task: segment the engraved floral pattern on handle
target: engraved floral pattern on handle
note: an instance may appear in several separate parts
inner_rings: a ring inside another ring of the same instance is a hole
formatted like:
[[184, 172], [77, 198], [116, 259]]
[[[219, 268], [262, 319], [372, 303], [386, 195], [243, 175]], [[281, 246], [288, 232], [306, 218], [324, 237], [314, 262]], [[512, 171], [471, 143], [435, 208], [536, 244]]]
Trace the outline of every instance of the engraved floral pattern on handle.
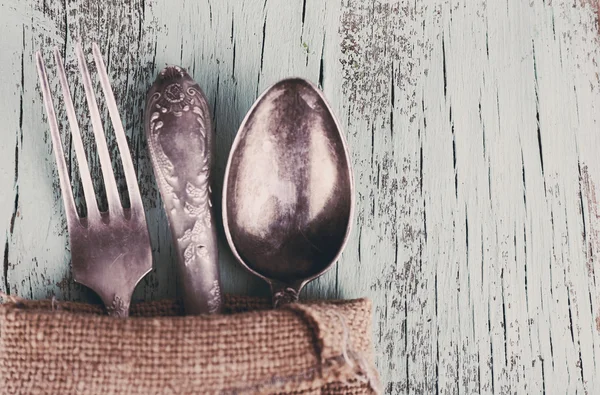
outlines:
[[218, 312], [221, 305], [221, 295], [217, 264], [216, 230], [212, 211], [211, 190], [210, 186], [212, 157], [212, 128], [209, 109], [204, 96], [199, 87], [183, 69], [175, 66], [164, 69], [160, 74], [150, 93], [146, 109], [146, 131], [149, 148], [157, 181], [167, 213], [180, 261], [180, 272], [183, 277], [184, 303], [188, 311], [187, 301], [191, 298], [202, 298], [202, 308], [192, 307], [195, 312]]
[[107, 305], [106, 309], [109, 316], [122, 317], [127, 317], [129, 310], [129, 302], [119, 296], [115, 295], [111, 304]]
[[157, 111], [152, 114], [151, 122], [153, 142], [151, 146], [158, 161], [161, 174], [157, 177], [163, 185], [164, 189], [171, 193], [174, 201], [181, 202], [181, 197], [175, 193], [173, 187], [177, 180], [173, 164], [165, 153], [159, 140], [161, 130], [164, 125], [159, 119], [161, 114], [172, 113], [175, 117], [180, 117], [191, 109], [196, 116], [198, 124], [198, 131], [203, 138], [202, 157], [202, 165], [201, 170], [198, 174], [196, 186], [187, 180], [185, 191], [188, 198], [182, 202], [184, 212], [190, 217], [196, 219], [193, 227], [185, 230], [183, 236], [179, 237], [177, 241], [188, 244], [184, 253], [186, 267], [190, 264], [197, 252], [202, 251], [199, 255], [209, 259], [208, 253], [201, 243], [204, 238], [203, 233], [211, 224], [211, 216], [210, 209], [212, 205], [210, 193], [209, 176], [210, 151], [206, 149], [206, 128], [202, 109], [199, 106], [199, 93], [195, 88], [188, 88], [185, 92], [179, 83], [172, 83], [165, 88], [164, 96], [157, 92], [153, 98]]
[[208, 302], [209, 310], [210, 313], [216, 313], [220, 310], [221, 306], [221, 299], [222, 301], [220, 286], [219, 281], [215, 280], [213, 283], [213, 287], [211, 288], [210, 293], [211, 296]]

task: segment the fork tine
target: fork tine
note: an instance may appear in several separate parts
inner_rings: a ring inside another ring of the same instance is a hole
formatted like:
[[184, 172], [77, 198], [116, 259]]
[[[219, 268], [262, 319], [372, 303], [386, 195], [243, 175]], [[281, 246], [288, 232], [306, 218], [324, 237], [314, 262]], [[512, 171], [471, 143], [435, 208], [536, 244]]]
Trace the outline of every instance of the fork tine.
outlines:
[[91, 79], [80, 42], [76, 43], [76, 53], [78, 60], [89, 109], [93, 129], [97, 146], [108, 203], [108, 210], [111, 215], [123, 215], [123, 211], [119, 196], [110, 158], [110, 155], [107, 146], [106, 139], [92, 85]]
[[54, 155], [57, 163], [61, 190], [67, 219], [69, 225], [74, 222], [78, 221], [78, 217], [72, 192], [70, 179], [67, 166], [65, 161], [59, 129], [48, 82], [46, 70], [41, 53], [39, 51], [36, 53], [37, 69], [39, 78], [49, 125], [52, 139]]
[[136, 175], [122, 123], [107, 73], [105, 65], [99, 48], [97, 44], [93, 42], [92, 46], [93, 54], [96, 63], [100, 81], [106, 100], [107, 105], [112, 122], [121, 157], [126, 181], [131, 204], [131, 208], [136, 210], [143, 209], [142, 202]]
[[70, 126], [76, 155], [79, 167], [87, 210], [87, 216], [91, 219], [98, 219], [100, 215], [97, 204], [93, 185], [86, 156], [83, 145], [80, 130], [76, 116], [74, 107], [68, 84], [63, 62], [61, 58], [59, 50], [55, 46], [54, 51], [55, 60], [57, 65], [57, 71], [61, 85], [67, 114]]

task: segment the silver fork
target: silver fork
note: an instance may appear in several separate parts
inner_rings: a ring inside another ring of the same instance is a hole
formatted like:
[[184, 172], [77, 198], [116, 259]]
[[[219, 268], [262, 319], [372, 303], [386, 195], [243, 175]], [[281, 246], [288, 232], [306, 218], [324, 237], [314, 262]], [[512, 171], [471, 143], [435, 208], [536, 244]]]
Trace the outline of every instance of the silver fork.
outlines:
[[72, 99], [70, 93], [63, 63], [58, 48], [53, 50], [76, 155], [79, 166], [88, 217], [82, 218], [77, 213], [53, 104], [42, 54], [37, 52], [37, 67], [57, 164], [70, 239], [74, 280], [94, 290], [102, 299], [110, 316], [128, 317], [131, 297], [136, 285], [152, 268], [151, 246], [141, 197], [126, 138], [103, 60], [98, 45], [93, 44], [93, 55], [113, 126], [121, 157], [131, 205], [129, 209], [123, 208], [119, 196], [100, 115], [81, 44], [77, 43], [76, 52], [87, 100], [108, 202], [108, 213], [99, 211]]

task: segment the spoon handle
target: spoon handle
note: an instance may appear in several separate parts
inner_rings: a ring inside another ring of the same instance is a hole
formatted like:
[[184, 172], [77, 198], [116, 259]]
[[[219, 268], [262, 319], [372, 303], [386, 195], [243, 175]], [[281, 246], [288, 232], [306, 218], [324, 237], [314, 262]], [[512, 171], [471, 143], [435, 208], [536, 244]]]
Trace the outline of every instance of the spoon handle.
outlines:
[[211, 200], [211, 175], [214, 141], [212, 122], [206, 98], [197, 83], [180, 67], [172, 66], [163, 69], [148, 93], [145, 117], [145, 129], [152, 163], [168, 219], [178, 256], [178, 268], [183, 290], [183, 301], [186, 314], [216, 313], [221, 310], [222, 301], [218, 265], [218, 255], [216, 229]]
[[288, 304], [298, 302], [299, 298], [300, 291], [304, 285], [302, 283], [292, 284], [283, 283], [275, 280], [269, 281], [271, 289], [273, 307], [278, 308]]

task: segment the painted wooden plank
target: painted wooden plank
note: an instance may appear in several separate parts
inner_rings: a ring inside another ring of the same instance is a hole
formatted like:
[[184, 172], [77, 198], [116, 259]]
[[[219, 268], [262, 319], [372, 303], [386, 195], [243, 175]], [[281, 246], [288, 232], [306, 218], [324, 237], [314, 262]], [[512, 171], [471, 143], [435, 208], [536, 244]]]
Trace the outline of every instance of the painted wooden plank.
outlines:
[[[216, 180], [221, 179], [231, 142], [244, 115], [259, 93], [278, 79], [295, 74], [319, 83], [347, 133], [356, 177], [357, 215], [350, 243], [336, 267], [307, 288], [306, 297], [371, 297], [375, 303], [374, 338], [386, 393], [596, 393], [600, 385], [600, 272], [597, 267], [600, 248], [600, 160], [598, 64], [600, 60], [596, 2], [555, 1], [527, 3], [515, 0], [482, 2], [378, 0], [233, 1], [113, 1], [95, 4], [78, 0], [63, 2], [0, 2], [3, 38], [0, 116], [6, 121], [0, 153], [0, 226], [5, 237], [0, 290], [27, 297], [94, 300], [94, 294], [73, 283], [69, 270], [69, 252], [62, 203], [33, 61], [34, 51], [44, 46], [47, 61], [53, 44], [62, 48], [73, 87], [78, 85], [73, 48], [76, 37], [98, 41], [104, 52], [138, 173], [152, 239], [156, 269], [137, 288], [135, 299], [160, 299], [178, 295], [170, 236], [152, 173], [142, 129], [145, 91], [163, 65], [175, 63], [187, 67], [209, 97], [217, 133]], [[226, 292], [267, 294], [266, 286], [240, 269], [222, 243], [222, 275]], [[102, 183], [90, 133], [84, 138], [98, 190]], [[81, 121], [86, 124], [83, 91], [75, 88], [74, 95]], [[71, 157], [68, 131], [62, 134]], [[122, 173], [116, 173], [124, 190]], [[82, 189], [75, 178], [76, 194]], [[108, 145], [117, 153], [111, 137]]]
[[11, 22], [7, 21], [4, 25], [5, 35], [11, 39], [3, 45], [3, 65], [7, 73], [0, 80], [0, 110], [8, 115], [5, 120], [4, 131], [2, 136], [4, 143], [0, 145], [0, 155], [5, 161], [0, 168], [0, 182], [2, 193], [0, 193], [0, 230], [4, 238], [1, 244], [3, 261], [2, 270], [0, 274], [0, 290], [5, 291], [10, 287], [7, 275], [11, 268], [8, 258], [11, 237], [14, 231], [14, 224], [18, 210], [14, 207], [18, 204], [18, 174], [19, 148], [22, 144], [23, 98], [23, 75], [20, 71], [22, 67], [24, 29], [18, 18], [23, 14], [20, 6], [16, 5], [0, 4], [0, 12], [10, 18]]

